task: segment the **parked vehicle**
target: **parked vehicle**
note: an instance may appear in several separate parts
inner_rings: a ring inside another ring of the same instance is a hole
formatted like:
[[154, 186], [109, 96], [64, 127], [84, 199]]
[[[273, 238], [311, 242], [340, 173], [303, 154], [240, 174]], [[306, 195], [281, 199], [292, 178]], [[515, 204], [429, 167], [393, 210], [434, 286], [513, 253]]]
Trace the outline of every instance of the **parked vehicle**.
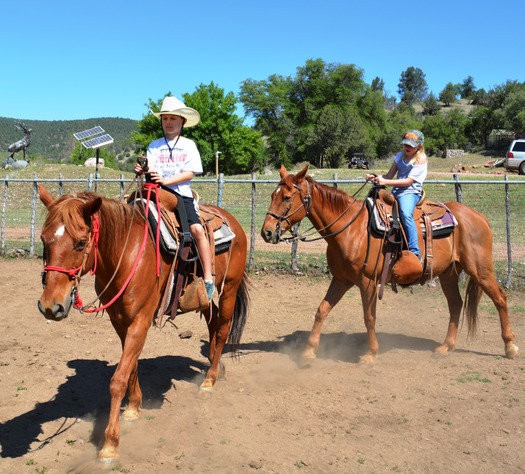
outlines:
[[507, 171], [517, 171], [521, 175], [525, 175], [525, 139], [517, 139], [512, 141], [507, 151], [505, 161], [505, 167]]
[[350, 161], [349, 166], [350, 168], [357, 169], [369, 169], [369, 164], [367, 159], [365, 158], [364, 153], [354, 153]]

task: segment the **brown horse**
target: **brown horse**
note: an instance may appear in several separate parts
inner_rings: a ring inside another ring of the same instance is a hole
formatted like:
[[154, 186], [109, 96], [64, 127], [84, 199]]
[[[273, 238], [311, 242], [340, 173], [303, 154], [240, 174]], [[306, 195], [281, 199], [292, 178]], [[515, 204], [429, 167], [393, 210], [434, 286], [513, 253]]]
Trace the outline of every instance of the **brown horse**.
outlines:
[[[78, 294], [81, 276], [90, 270], [95, 276], [95, 289], [102, 305], [106, 306], [112, 324], [121, 340], [122, 356], [110, 383], [111, 405], [104, 443], [98, 458], [107, 462], [117, 458], [120, 435], [119, 419], [122, 401], [127, 391], [129, 404], [122, 414], [127, 419], [134, 419], [138, 417], [142, 396], [138, 378], [138, 360], [144, 345], [148, 331], [161, 304], [161, 300], [172, 266], [173, 256], [160, 254], [160, 275], [157, 276], [157, 256], [154, 243], [146, 226], [145, 216], [138, 208], [89, 192], [63, 196], [56, 200], [40, 185], [40, 198], [48, 210], [48, 215], [42, 229], [41, 237], [44, 248], [44, 291], [38, 303], [39, 311], [48, 319], [59, 321], [66, 317]], [[200, 392], [210, 392], [218, 377], [224, 375], [224, 368], [220, 360], [224, 346], [228, 341], [234, 352], [238, 348], [244, 327], [249, 303], [247, 279], [245, 268], [247, 246], [245, 233], [237, 220], [227, 212], [215, 206], [204, 206], [208, 211], [221, 217], [229, 226], [235, 235], [229, 250], [216, 255], [214, 260], [215, 280], [219, 295], [218, 305], [213, 301], [210, 311], [203, 312], [208, 325], [210, 342], [208, 357], [211, 365], [200, 387]], [[160, 190], [161, 203], [164, 198], [173, 200], [175, 196]]]
[[[280, 241], [283, 233], [291, 230], [292, 226], [307, 217], [315, 228], [327, 242], [327, 262], [333, 277], [328, 290], [317, 310], [314, 323], [302, 356], [303, 364], [316, 357], [323, 323], [328, 314], [350, 288], [356, 285], [360, 290], [368, 339], [368, 352], [360, 358], [364, 362], [373, 362], [379, 350], [375, 327], [378, 289], [377, 277], [383, 265], [384, 255], [383, 239], [369, 235], [368, 223], [369, 215], [363, 201], [358, 201], [344, 192], [317, 182], [307, 175], [308, 166], [295, 175], [289, 173], [281, 166], [281, 181], [273, 192], [270, 206], [261, 231], [264, 240], [276, 244]], [[450, 315], [447, 335], [443, 343], [436, 349], [436, 353], [446, 355], [455, 348], [459, 322], [463, 304], [458, 285], [459, 275], [463, 269], [470, 278], [467, 287], [464, 311], [468, 324], [469, 333], [474, 333], [477, 321], [477, 308], [483, 291], [491, 298], [499, 314], [506, 357], [512, 358], [518, 354], [518, 348], [514, 341], [515, 337], [509, 324], [506, 295], [495, 279], [493, 268], [491, 229], [485, 216], [466, 206], [456, 202], [446, 202], [459, 223], [453, 233], [445, 238], [433, 239], [433, 274], [439, 277], [442, 289], [447, 299]], [[422, 238], [420, 232], [420, 248], [424, 248]]]

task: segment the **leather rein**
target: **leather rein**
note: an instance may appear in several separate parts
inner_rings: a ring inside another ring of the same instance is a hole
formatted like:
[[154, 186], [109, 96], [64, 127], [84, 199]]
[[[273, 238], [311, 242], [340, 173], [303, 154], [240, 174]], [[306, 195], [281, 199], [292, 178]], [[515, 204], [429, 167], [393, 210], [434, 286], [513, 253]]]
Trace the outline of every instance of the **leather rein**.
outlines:
[[[350, 221], [337, 231], [314, 238], [308, 239], [308, 236], [312, 230], [319, 233], [329, 228], [339, 221], [352, 207], [357, 201], [355, 197], [363, 188], [367, 183], [363, 184], [352, 197], [354, 199], [350, 205], [333, 221], [320, 229], [317, 229], [313, 226], [300, 234], [296, 231], [292, 229], [293, 227], [289, 219], [300, 210], [304, 207], [305, 213], [305, 217], [308, 216], [312, 203], [312, 199], [310, 189], [310, 182], [306, 179], [306, 194], [302, 197], [302, 187], [295, 184], [291, 184], [298, 190], [292, 197], [293, 198], [299, 193], [301, 204], [296, 209], [289, 213], [295, 199], [291, 200], [292, 202], [282, 215], [278, 215], [270, 211], [265, 214], [277, 219], [276, 231], [278, 232], [280, 241], [287, 242], [298, 240], [305, 242], [312, 242], [338, 235], [352, 225], [359, 216], [363, 210], [365, 205], [365, 201], [363, 201], [361, 208], [355, 216]], [[287, 230], [291, 235], [290, 239], [281, 237], [281, 225], [285, 220], [289, 226]]]

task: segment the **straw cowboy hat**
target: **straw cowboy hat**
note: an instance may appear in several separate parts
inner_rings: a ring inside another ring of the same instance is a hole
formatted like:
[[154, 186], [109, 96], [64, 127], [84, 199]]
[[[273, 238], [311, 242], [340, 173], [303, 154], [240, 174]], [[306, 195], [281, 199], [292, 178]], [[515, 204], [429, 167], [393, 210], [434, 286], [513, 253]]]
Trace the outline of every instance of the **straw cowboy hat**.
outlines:
[[161, 116], [169, 114], [174, 115], [182, 116], [186, 120], [184, 126], [187, 127], [192, 127], [196, 125], [200, 122], [200, 115], [197, 110], [190, 107], [186, 107], [184, 103], [175, 97], [171, 96], [166, 96], [163, 101], [160, 112], [153, 112], [154, 115], [160, 119]]

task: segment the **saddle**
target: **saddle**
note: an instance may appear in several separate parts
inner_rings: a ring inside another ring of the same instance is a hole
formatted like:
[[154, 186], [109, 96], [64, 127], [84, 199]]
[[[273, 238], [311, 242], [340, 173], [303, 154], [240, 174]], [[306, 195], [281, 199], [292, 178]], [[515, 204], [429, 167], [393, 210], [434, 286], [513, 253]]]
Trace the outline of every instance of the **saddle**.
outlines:
[[385, 284], [390, 281], [394, 291], [397, 291], [396, 284], [406, 286], [418, 282], [422, 284], [432, 279], [433, 245], [433, 239], [437, 237], [448, 236], [454, 231], [457, 221], [446, 205], [442, 203], [427, 200], [424, 192], [414, 211], [414, 220], [420, 228], [425, 243], [422, 253], [422, 265], [413, 254], [406, 249], [406, 240], [399, 217], [396, 200], [392, 193], [381, 187], [373, 187], [366, 200], [369, 213], [369, 228], [370, 232], [385, 239], [384, 247], [385, 259], [381, 275], [381, 286], [379, 292], [379, 298], [381, 300]]
[[[148, 204], [148, 219], [153, 240], [156, 243], [157, 228], [160, 224], [160, 236], [159, 247], [162, 253], [174, 256], [170, 273], [157, 314], [156, 325], [162, 325], [162, 315], [170, 314], [169, 320], [175, 319], [176, 315], [192, 311], [201, 311], [207, 309], [210, 305], [204, 288], [198, 251], [190, 232], [185, 208], [182, 199], [178, 199], [171, 190], [159, 189], [153, 192], [148, 203], [145, 191], [135, 193], [128, 199], [128, 203], [138, 202], [144, 205]], [[212, 256], [228, 251], [235, 236], [225, 220], [210, 207], [203, 204], [199, 205], [201, 222], [210, 245]], [[159, 192], [160, 214], [157, 209], [155, 192]], [[214, 266], [214, 259], [212, 259], [212, 272], [215, 273]], [[193, 191], [195, 199], [198, 203], [198, 195]]]

